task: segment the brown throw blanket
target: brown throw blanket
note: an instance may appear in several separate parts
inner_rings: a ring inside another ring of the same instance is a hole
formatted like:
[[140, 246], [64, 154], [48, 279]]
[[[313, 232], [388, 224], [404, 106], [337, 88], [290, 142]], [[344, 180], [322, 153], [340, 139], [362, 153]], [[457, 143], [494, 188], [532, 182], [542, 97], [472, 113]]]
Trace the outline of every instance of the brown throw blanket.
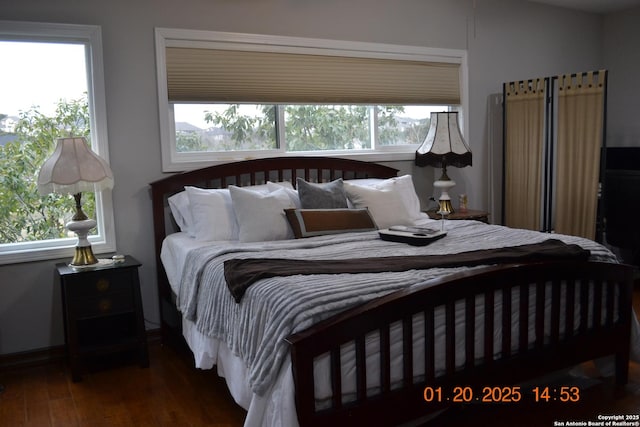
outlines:
[[485, 265], [504, 263], [534, 262], [548, 260], [587, 260], [591, 252], [576, 245], [569, 245], [553, 238], [540, 243], [493, 249], [471, 251], [454, 254], [380, 257], [333, 260], [302, 260], [298, 259], [264, 258], [230, 259], [224, 262], [224, 275], [229, 289], [236, 302], [240, 302], [247, 289], [258, 280], [279, 276], [323, 274], [393, 272], [437, 267], [444, 268]]

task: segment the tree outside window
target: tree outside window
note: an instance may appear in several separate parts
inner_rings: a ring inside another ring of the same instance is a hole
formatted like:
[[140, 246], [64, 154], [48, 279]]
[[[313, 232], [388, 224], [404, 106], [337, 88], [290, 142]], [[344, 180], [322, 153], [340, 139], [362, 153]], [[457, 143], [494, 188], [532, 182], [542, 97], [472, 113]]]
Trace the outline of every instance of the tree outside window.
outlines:
[[[45, 240], [69, 237], [64, 225], [72, 217], [74, 202], [70, 197], [56, 194], [41, 196], [37, 190], [37, 174], [41, 166], [54, 150], [57, 138], [71, 135], [89, 137], [89, 115], [86, 97], [81, 99], [59, 102], [53, 115], [48, 116], [40, 112], [35, 107], [20, 113], [16, 124], [12, 131], [0, 130], [0, 137], [4, 137], [5, 143], [0, 149], [0, 239], [0, 244]], [[90, 217], [95, 217], [95, 197], [93, 193], [86, 193], [83, 198], [83, 208]]]

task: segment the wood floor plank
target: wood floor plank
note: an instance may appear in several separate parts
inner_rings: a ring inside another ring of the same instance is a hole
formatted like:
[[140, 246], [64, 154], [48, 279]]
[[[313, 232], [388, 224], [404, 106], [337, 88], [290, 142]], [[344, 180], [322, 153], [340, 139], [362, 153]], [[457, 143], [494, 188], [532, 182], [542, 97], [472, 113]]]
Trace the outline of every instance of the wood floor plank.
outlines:
[[45, 373], [46, 377], [47, 391], [50, 399], [54, 400], [57, 399], [70, 399], [71, 395], [69, 387], [68, 375], [64, 366], [58, 364], [47, 366]]
[[50, 409], [48, 401], [42, 401], [28, 402], [27, 400], [26, 406], [29, 410], [25, 410], [25, 421], [24, 423], [25, 427], [47, 427], [51, 426], [51, 416]]
[[72, 397], [60, 398], [54, 399], [49, 401], [50, 409], [51, 426], [55, 427], [75, 427], [79, 426], [76, 408]]
[[8, 397], [2, 396], [0, 399], [0, 420], [2, 420], [3, 425], [12, 426], [24, 426], [24, 423], [26, 410], [23, 397]]

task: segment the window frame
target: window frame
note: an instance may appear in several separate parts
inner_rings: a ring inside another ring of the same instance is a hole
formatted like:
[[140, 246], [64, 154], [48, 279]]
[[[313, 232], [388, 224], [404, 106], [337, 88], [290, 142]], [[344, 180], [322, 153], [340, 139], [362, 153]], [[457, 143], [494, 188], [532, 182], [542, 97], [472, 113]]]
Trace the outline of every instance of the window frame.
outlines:
[[[87, 69], [87, 97], [89, 106], [92, 149], [109, 163], [106, 112], [106, 96], [105, 92], [101, 26], [89, 25], [4, 21], [0, 21], [0, 38], [4, 41], [75, 43], [84, 44]], [[72, 257], [77, 243], [77, 237], [4, 244], [0, 245], [0, 265], [14, 263]], [[96, 193], [96, 217], [98, 234], [89, 236], [93, 252], [97, 254], [116, 251], [116, 243], [112, 196], [110, 189]]]
[[467, 135], [466, 112], [468, 108], [468, 71], [466, 50], [434, 48], [373, 43], [251, 34], [165, 28], [155, 28], [156, 62], [162, 164], [163, 172], [179, 172], [231, 161], [278, 156], [338, 156], [344, 158], [354, 158], [367, 161], [382, 161], [413, 160], [417, 145], [408, 145], [380, 147], [374, 139], [374, 148], [366, 150], [295, 152], [288, 152], [281, 146], [276, 149], [256, 151], [180, 153], [176, 152], [175, 123], [172, 104], [168, 96], [166, 61], [166, 47], [223, 47], [227, 49], [251, 49], [282, 52], [335, 53], [356, 57], [373, 58], [401, 58], [429, 62], [455, 63], [459, 65], [460, 87], [460, 104], [456, 109], [460, 112], [462, 132]]

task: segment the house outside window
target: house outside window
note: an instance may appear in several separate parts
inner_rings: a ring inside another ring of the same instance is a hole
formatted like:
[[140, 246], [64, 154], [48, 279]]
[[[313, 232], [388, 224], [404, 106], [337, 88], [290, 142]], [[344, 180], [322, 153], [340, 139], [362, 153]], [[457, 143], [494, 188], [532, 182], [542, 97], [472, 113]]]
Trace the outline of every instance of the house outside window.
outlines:
[[373, 161], [410, 160], [426, 135], [431, 112], [457, 110], [464, 117], [466, 102], [466, 51], [353, 42], [157, 28], [156, 33], [156, 48], [163, 171], [182, 171], [222, 162], [252, 158], [293, 155], [316, 155], [350, 157]]
[[[72, 197], [54, 194], [43, 196], [38, 195], [36, 181], [40, 167], [54, 150], [57, 138], [73, 135], [86, 137], [94, 151], [108, 159], [101, 39], [100, 27], [94, 26], [0, 21], [0, 120], [0, 264], [72, 256], [78, 238], [63, 227], [73, 214], [75, 205]], [[115, 235], [110, 191], [97, 193], [83, 193], [83, 208], [99, 224], [89, 237], [95, 253], [115, 251]]]

